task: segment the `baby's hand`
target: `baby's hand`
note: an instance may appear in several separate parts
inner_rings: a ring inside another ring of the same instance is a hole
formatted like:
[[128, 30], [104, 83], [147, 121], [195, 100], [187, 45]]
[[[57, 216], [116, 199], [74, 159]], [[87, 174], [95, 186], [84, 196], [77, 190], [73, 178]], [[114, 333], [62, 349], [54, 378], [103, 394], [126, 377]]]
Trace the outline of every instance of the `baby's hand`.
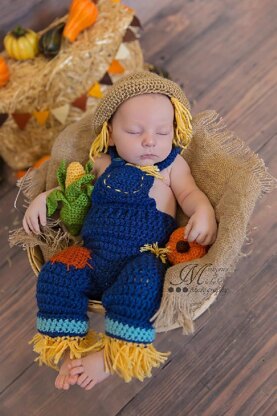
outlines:
[[214, 211], [211, 209], [200, 209], [194, 213], [191, 217], [188, 223], [185, 228], [185, 233], [184, 237], [190, 242], [195, 241], [202, 245], [208, 245], [213, 244], [216, 238], [217, 228], [217, 224], [215, 218]]
[[41, 234], [40, 225], [46, 225], [46, 201], [49, 190], [38, 195], [31, 203], [25, 213], [23, 220], [23, 227], [27, 234], [31, 235], [31, 231], [36, 234]]

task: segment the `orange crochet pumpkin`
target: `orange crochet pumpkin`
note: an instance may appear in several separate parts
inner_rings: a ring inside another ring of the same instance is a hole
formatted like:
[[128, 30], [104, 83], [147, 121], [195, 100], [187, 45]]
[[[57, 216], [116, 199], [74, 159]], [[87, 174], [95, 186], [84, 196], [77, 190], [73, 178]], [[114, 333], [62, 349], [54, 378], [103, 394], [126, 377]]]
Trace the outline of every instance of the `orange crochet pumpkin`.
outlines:
[[9, 80], [10, 76], [10, 73], [9, 68], [7, 64], [4, 59], [5, 58], [0, 57], [0, 87], [5, 86]]
[[195, 242], [188, 242], [184, 237], [185, 227], [179, 227], [172, 233], [168, 242], [165, 247], [170, 250], [167, 254], [168, 259], [170, 263], [175, 264], [186, 262], [195, 259], [202, 257], [206, 254], [207, 248]]

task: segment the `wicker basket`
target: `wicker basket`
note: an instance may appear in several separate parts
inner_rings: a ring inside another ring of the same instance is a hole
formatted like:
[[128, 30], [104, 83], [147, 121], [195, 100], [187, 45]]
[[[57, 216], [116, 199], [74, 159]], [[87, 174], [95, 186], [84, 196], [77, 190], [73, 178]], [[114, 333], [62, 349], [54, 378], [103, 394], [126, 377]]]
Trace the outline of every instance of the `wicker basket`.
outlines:
[[[38, 276], [39, 273], [41, 268], [44, 263], [44, 261], [42, 253], [39, 246], [36, 246], [31, 248], [27, 248], [27, 252], [29, 261], [35, 276]], [[100, 301], [93, 300], [89, 300], [88, 311], [91, 312], [98, 313], [103, 315], [105, 314], [105, 310]]]

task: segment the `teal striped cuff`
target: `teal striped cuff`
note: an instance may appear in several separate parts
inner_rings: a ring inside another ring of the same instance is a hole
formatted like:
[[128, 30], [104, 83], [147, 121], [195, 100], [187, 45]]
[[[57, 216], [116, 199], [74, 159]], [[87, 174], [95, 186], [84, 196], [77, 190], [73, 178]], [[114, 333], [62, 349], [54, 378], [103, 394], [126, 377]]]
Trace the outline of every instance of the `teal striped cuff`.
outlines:
[[151, 343], [154, 341], [156, 332], [154, 328], [150, 328], [148, 329], [137, 327], [119, 322], [119, 321], [112, 319], [106, 316], [105, 321], [105, 330], [107, 334], [118, 338], [132, 342], [145, 343]]
[[83, 321], [71, 319], [56, 319], [37, 317], [37, 327], [38, 331], [45, 333], [49, 333], [49, 334], [58, 336], [69, 335], [74, 335], [81, 336], [87, 333], [89, 328], [88, 321]]

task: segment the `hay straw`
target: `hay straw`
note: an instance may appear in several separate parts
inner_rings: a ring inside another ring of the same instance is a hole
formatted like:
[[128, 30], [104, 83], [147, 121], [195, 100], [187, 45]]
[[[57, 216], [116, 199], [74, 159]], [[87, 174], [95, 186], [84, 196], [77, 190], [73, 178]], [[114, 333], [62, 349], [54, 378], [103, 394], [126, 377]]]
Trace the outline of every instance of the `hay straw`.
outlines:
[[[126, 31], [133, 18], [133, 14], [125, 10], [121, 4], [103, 0], [98, 2], [99, 16], [96, 22], [92, 27], [80, 34], [75, 42], [71, 44], [64, 38], [59, 54], [51, 61], [40, 55], [33, 60], [16, 61], [3, 54], [8, 63], [12, 74], [10, 82], [1, 90], [0, 113], [27, 112], [37, 111], [56, 108], [70, 103], [88, 91], [91, 86], [102, 78], [117, 52]], [[85, 113], [75, 107], [71, 106], [65, 125], [63, 125], [50, 114], [45, 126], [40, 126], [32, 116], [24, 130], [20, 130], [11, 116], [7, 120], [0, 129], [0, 152], [4, 160], [14, 169], [22, 169], [31, 165], [40, 157], [50, 152], [54, 139], [67, 125], [77, 121], [85, 114], [92, 111], [98, 103], [98, 99], [90, 97], [87, 104], [87, 109]], [[126, 73], [136, 68], [143, 68], [143, 59], [138, 40], [124, 45], [130, 50], [130, 58], [123, 61]], [[65, 16], [54, 22], [41, 33], [67, 18]], [[103, 93], [107, 87], [101, 86]], [[115, 81], [119, 76], [111, 77]]]

